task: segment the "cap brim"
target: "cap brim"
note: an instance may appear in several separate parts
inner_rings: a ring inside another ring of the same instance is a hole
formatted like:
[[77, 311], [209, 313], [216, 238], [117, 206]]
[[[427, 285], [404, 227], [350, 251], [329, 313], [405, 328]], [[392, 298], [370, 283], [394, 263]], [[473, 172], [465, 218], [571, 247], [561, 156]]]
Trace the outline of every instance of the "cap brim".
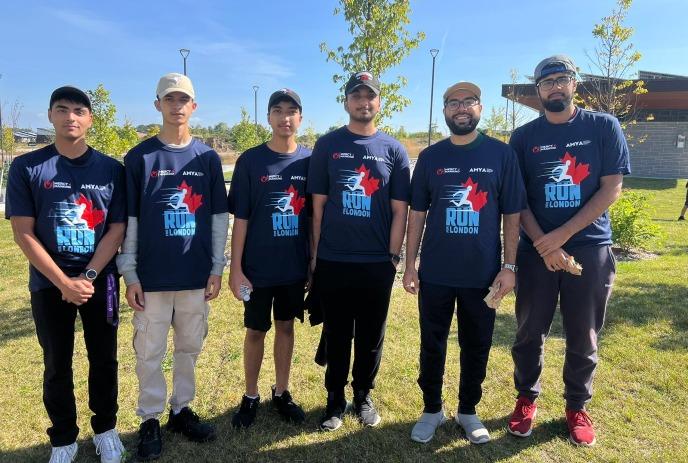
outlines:
[[376, 95], [380, 95], [380, 89], [371, 85], [363, 83], [360, 83], [348, 90], [347, 95], [352, 93], [358, 89], [358, 88], [363, 86], [367, 87], [373, 91]]
[[167, 95], [173, 92], [178, 92], [183, 93], [192, 98], [192, 100], [196, 96], [188, 90], [183, 88], [172, 87], [166, 89], [162, 91], [163, 92], [157, 96], [160, 98], [162, 98]]

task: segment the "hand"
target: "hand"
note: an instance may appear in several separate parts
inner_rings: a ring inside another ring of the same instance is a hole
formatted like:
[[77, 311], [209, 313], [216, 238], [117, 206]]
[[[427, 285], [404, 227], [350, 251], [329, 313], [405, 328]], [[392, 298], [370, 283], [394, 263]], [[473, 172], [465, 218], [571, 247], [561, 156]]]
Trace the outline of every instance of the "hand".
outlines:
[[251, 283], [245, 276], [241, 270], [238, 270], [231, 270], [229, 277], [229, 283], [230, 289], [235, 298], [240, 301], [244, 301], [241, 294], [241, 286], [247, 286], [253, 292], [253, 287]]
[[419, 291], [419, 280], [417, 270], [413, 267], [406, 267], [402, 280], [404, 289], [409, 293], [413, 295], [417, 295]]
[[552, 271], [565, 270], [567, 269], [567, 260], [570, 256], [563, 249], [559, 248], [543, 257], [544, 262], [548, 270]]
[[542, 258], [560, 248], [570, 239], [570, 235], [560, 227], [552, 231], [535, 240], [533, 244]]
[[62, 294], [62, 299], [68, 302], [79, 306], [85, 303], [94, 293], [94, 288], [92, 282], [80, 276], [76, 277], [72, 277], [60, 288], [59, 288]]
[[128, 303], [130, 307], [137, 311], [143, 311], [145, 304], [144, 297], [144, 293], [142, 287], [140, 283], [134, 283], [127, 286], [126, 293], [126, 298]]
[[222, 276], [220, 275], [210, 275], [208, 279], [206, 288], [205, 293], [205, 301], [210, 301], [218, 296], [221, 288], [221, 284]]
[[493, 299], [501, 299], [514, 289], [516, 280], [515, 277], [516, 276], [514, 272], [508, 269], [502, 269], [497, 275], [494, 280], [490, 286], [494, 288], [499, 284], [499, 290]]

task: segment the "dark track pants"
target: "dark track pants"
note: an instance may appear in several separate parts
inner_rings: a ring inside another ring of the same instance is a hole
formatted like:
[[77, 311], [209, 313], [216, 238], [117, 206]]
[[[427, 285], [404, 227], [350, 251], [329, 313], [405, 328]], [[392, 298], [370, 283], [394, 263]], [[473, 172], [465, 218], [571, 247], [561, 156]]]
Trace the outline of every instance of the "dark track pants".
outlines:
[[327, 366], [325, 378], [325, 386], [328, 391], [337, 393], [342, 392], [347, 383], [351, 358], [351, 343], [353, 338], [354, 346], [354, 358], [352, 372], [352, 388], [356, 391], [374, 389], [374, 381], [379, 369], [381, 358], [392, 285], [396, 271], [391, 262], [367, 263], [357, 263], [335, 262], [318, 259], [314, 276], [323, 307], [324, 329], [327, 345]]
[[549, 272], [535, 249], [522, 243], [519, 247], [517, 258], [519, 270], [517, 274], [516, 305], [517, 332], [512, 354], [515, 365], [514, 380], [518, 394], [535, 400], [541, 391], [540, 378], [544, 363], [544, 342], [549, 333], [558, 299], [563, 321], [563, 327], [566, 339], [566, 350], [563, 374], [565, 388], [564, 395], [567, 409], [581, 410], [592, 398], [592, 382], [598, 360], [597, 351], [597, 338], [602, 328], [616, 270], [615, 262], [610, 246], [592, 246], [572, 249], [570, 253], [583, 268], [581, 277], [563, 271]]
[[[78, 436], [77, 416], [74, 392], [72, 365], [76, 313], [78, 309], [83, 325], [84, 337], [89, 363], [88, 383], [89, 393], [89, 407], [94, 414], [91, 418], [91, 425], [94, 433], [102, 433], [115, 427], [117, 409], [117, 327], [107, 323], [106, 298], [106, 278], [99, 278], [95, 283], [95, 293], [86, 303], [78, 307], [62, 300], [60, 291], [55, 287], [30, 293], [32, 309], [38, 339], [43, 351], [44, 364], [43, 401], [52, 425], [47, 431], [52, 446], [62, 446], [72, 444]], [[115, 290], [119, 296], [119, 286], [116, 279]]]
[[495, 319], [495, 310], [489, 308], [482, 299], [489, 293], [488, 289], [469, 288], [459, 288], [430, 284], [421, 280], [419, 298], [419, 313], [421, 340], [419, 386], [423, 392], [424, 412], [429, 413], [440, 412], [442, 405], [442, 389], [446, 358], [447, 340], [453, 316], [456, 311], [458, 324], [458, 339], [460, 351], [459, 412], [465, 414], [476, 414], [475, 408], [482, 396], [482, 383], [485, 378]]

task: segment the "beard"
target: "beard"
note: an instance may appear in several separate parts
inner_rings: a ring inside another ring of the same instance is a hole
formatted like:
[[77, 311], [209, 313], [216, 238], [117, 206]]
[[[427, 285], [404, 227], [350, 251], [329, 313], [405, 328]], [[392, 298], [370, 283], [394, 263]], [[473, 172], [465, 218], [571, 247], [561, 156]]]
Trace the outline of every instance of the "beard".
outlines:
[[474, 131], [478, 125], [480, 121], [480, 117], [475, 117], [468, 115], [470, 119], [465, 123], [457, 124], [450, 116], [445, 116], [445, 121], [448, 127], [452, 134], [460, 136], [466, 135]]
[[541, 103], [547, 111], [556, 113], [561, 112], [567, 109], [572, 103], [573, 95], [565, 95], [564, 98], [556, 100], [551, 100], [540, 98]]
[[377, 113], [371, 111], [371, 112], [365, 115], [362, 115], [354, 113], [350, 113], [350, 119], [356, 122], [363, 123], [368, 123], [374, 120]]

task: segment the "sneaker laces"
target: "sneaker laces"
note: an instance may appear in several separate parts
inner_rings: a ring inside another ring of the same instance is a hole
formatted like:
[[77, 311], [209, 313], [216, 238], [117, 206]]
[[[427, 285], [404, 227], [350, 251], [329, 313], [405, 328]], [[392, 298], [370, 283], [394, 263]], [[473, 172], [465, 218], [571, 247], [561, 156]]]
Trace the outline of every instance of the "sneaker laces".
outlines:
[[531, 412], [535, 406], [535, 402], [530, 402], [523, 398], [519, 399], [516, 405], [516, 410], [519, 415], [520, 413], [521, 418], [528, 416]]
[[[256, 407], [258, 405], [260, 397], [259, 396], [255, 399], [252, 399], [244, 395], [240, 406], [240, 413], [245, 413]], [[198, 417], [196, 414], [196, 421], [198, 421]]]
[[95, 436], [96, 454], [100, 456], [103, 451], [106, 454], [121, 453], [125, 450], [123, 445], [117, 433], [114, 429], [110, 430], [106, 432]]
[[586, 427], [593, 426], [592, 420], [588, 413], [584, 410], [579, 410], [573, 412], [570, 420], [573, 427]]
[[66, 446], [54, 447], [53, 446], [50, 459], [49, 463], [71, 463], [73, 460], [73, 455], [69, 452], [70, 445]]

